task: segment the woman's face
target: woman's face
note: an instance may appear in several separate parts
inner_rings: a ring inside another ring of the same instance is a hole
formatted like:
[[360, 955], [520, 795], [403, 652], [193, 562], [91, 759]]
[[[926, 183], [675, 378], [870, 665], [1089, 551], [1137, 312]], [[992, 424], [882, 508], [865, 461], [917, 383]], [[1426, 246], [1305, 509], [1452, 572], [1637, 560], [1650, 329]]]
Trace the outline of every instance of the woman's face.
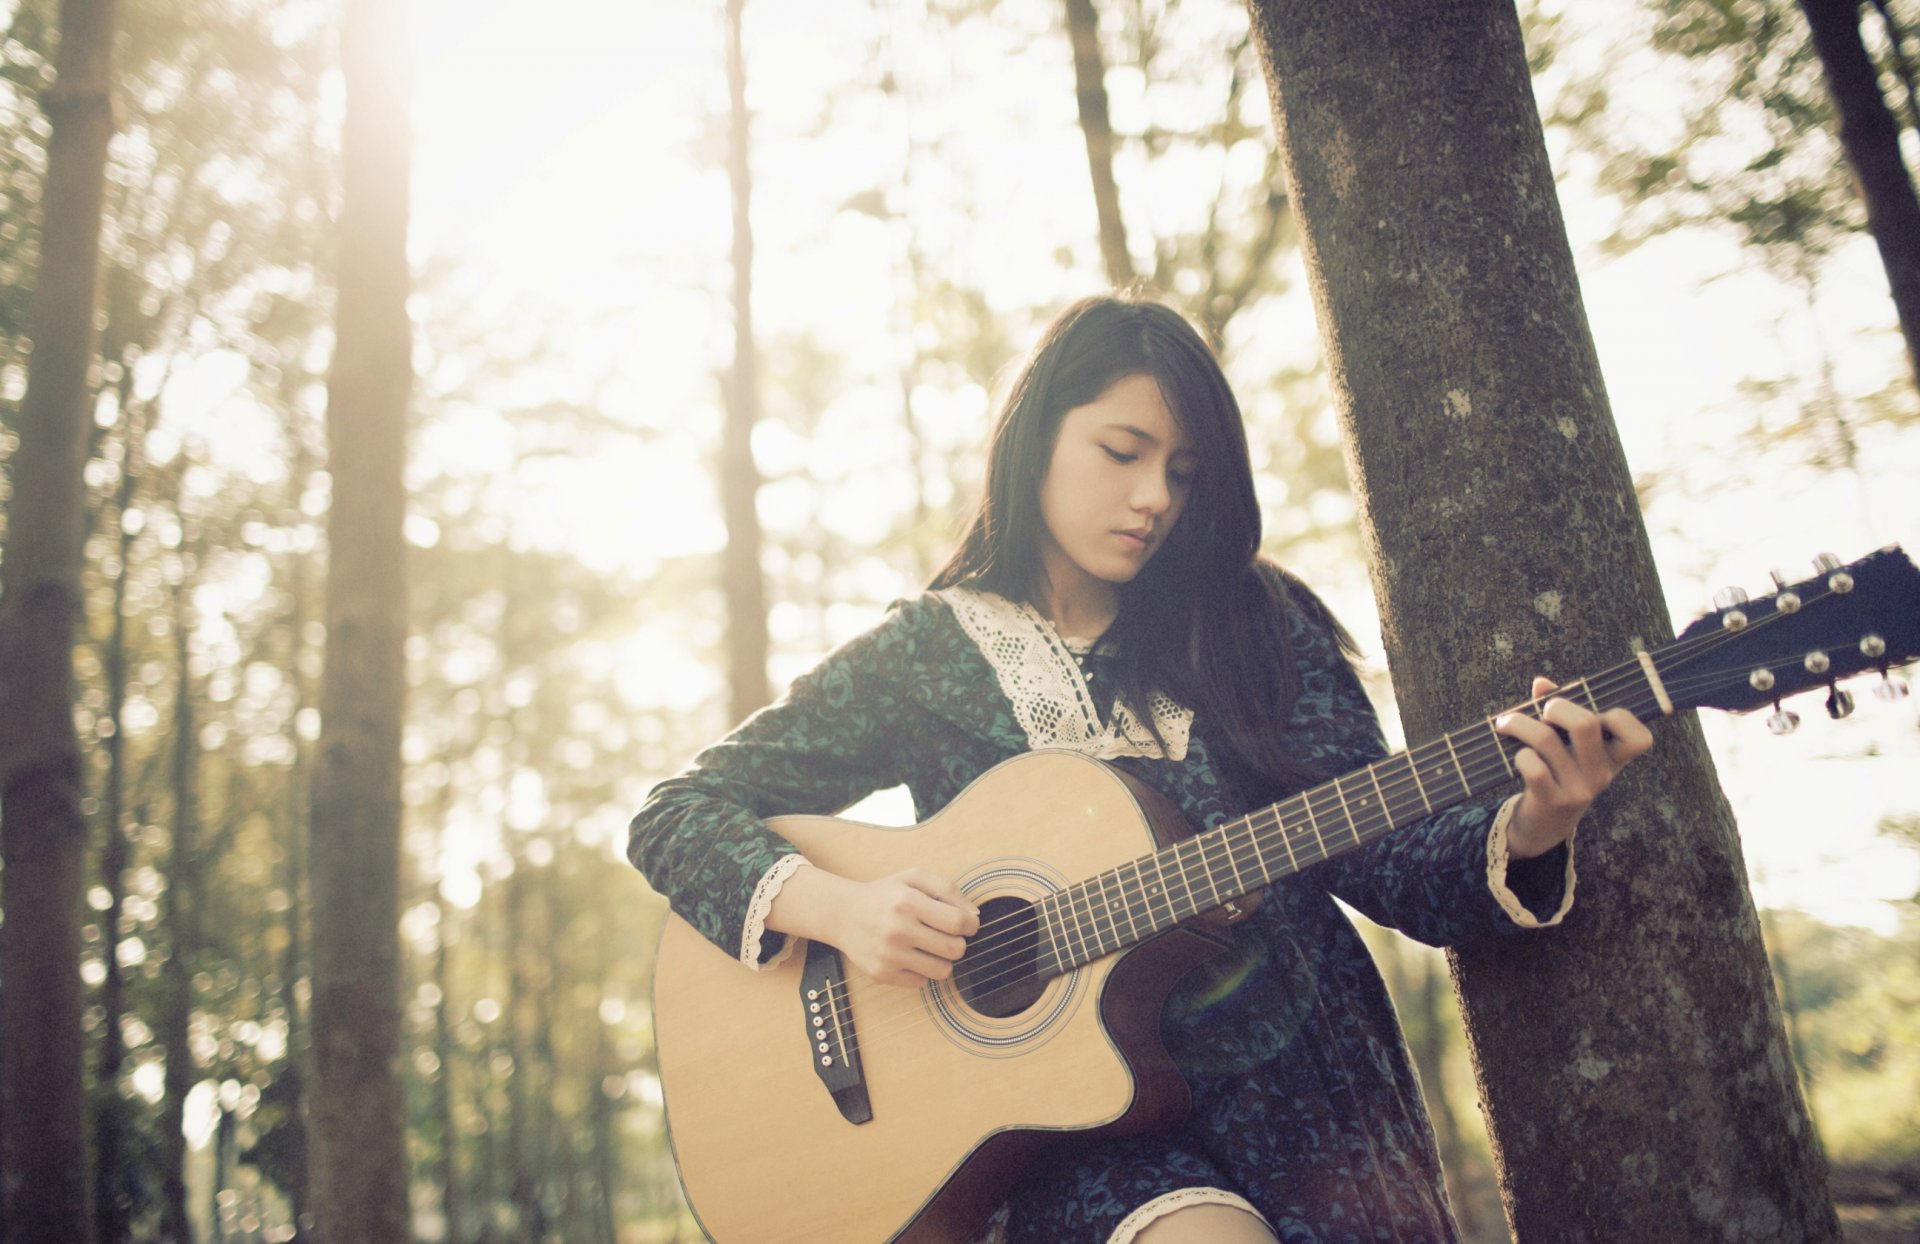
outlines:
[[1090, 403], [1069, 410], [1063, 418], [1039, 497], [1045, 530], [1041, 557], [1056, 592], [1097, 582], [1109, 585], [1129, 582], [1163, 544], [1184, 509], [1198, 462], [1153, 377], [1139, 373], [1116, 381]]

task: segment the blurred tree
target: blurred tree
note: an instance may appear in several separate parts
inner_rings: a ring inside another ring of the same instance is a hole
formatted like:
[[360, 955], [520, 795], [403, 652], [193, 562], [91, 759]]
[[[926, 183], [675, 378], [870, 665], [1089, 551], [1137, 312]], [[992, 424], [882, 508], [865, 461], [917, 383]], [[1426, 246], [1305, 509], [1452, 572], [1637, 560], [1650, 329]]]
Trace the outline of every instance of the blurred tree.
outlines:
[[313, 993], [313, 1191], [318, 1233], [330, 1244], [396, 1244], [411, 1238], [403, 1098], [398, 1069], [400, 957], [398, 918], [407, 581], [404, 552], [406, 432], [412, 375], [407, 238], [410, 172], [408, 6], [377, 0], [347, 0], [340, 41], [347, 106], [343, 128], [337, 325], [327, 404], [332, 496], [329, 512], [325, 668], [321, 699], [321, 735], [312, 793]]
[[50, 122], [38, 260], [31, 314], [32, 356], [18, 421], [4, 560], [0, 564], [0, 830], [6, 920], [0, 926], [0, 972], [7, 994], [0, 1016], [0, 1211], [9, 1239], [27, 1244], [91, 1241], [94, 1233], [90, 1158], [87, 1151], [80, 959], [86, 835], [79, 742], [76, 734], [73, 647], [85, 606], [80, 583], [85, 520], [84, 451], [90, 426], [89, 375], [97, 340], [95, 322], [106, 156], [113, 129], [112, 77], [116, 0], [65, 0], [61, 8], [58, 71], [41, 101]]
[[[1881, 90], [1879, 70], [1869, 55], [1862, 36], [1860, 0], [1800, 0], [1839, 123], [1838, 132], [1883, 263], [1916, 384], [1920, 389], [1920, 202], [1901, 152], [1900, 125]], [[1890, 29], [1895, 59], [1902, 59], [1900, 32], [1883, 0], [1879, 11]]]
[[744, 0], [726, 0], [726, 71], [729, 91], [728, 174], [732, 197], [732, 262], [733, 362], [724, 386], [726, 415], [722, 449], [721, 490], [728, 539], [723, 557], [731, 720], [737, 723], [768, 702], [770, 694], [767, 678], [766, 592], [761, 561], [762, 537], [756, 506], [760, 483], [751, 440], [760, 417], [759, 366], [752, 317], [753, 238], [751, 216], [750, 116], [746, 100], [746, 70], [743, 41]]
[[[1636, 635], [1656, 639], [1671, 631], [1589, 336], [1532, 95], [1518, 17], [1509, 0], [1339, 7], [1259, 0], [1254, 19], [1351, 461], [1388, 654], [1408, 739], [1429, 739], [1465, 715], [1511, 704], [1528, 669], [1569, 676], [1619, 659]], [[1578, 904], [1564, 929], [1451, 952], [1515, 1238], [1567, 1241], [1719, 1236], [1835, 1240], [1839, 1231], [1786, 1046], [1733, 826], [1695, 720], [1663, 726], [1659, 747], [1586, 819]]]
[[1065, 19], [1072, 48], [1079, 119], [1084, 136], [1093, 191], [1101, 253], [1109, 283], [1117, 288], [1131, 285], [1136, 279], [1112, 168], [1114, 139], [1105, 82], [1105, 62], [1099, 42], [1098, 16], [1092, 0], [1065, 0]]

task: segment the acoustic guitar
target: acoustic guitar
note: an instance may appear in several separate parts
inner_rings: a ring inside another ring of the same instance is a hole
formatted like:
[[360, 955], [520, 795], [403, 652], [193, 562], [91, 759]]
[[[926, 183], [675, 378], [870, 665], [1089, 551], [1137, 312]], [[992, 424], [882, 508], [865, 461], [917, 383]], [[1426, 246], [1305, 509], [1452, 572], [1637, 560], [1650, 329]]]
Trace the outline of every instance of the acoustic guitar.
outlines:
[[[1137, 1134], [1178, 1123], [1189, 1095], [1158, 1038], [1161, 1005], [1181, 974], [1225, 943], [1217, 922], [1270, 882], [1514, 781], [1514, 744], [1484, 720], [1195, 835], [1165, 798], [1117, 769], [1069, 752], [1033, 752], [990, 769], [932, 819], [897, 829], [814, 815], [770, 822], [814, 864], [859, 880], [918, 866], [953, 879], [981, 910], [981, 925], [950, 980], [915, 989], [883, 986], [849, 969], [831, 946], [804, 941], [778, 969], [749, 973], [676, 916], [666, 922], [655, 972], [655, 1033], [671, 1143], [686, 1197], [703, 1230], [722, 1244], [966, 1240], [1029, 1162], [1059, 1138]], [[1707, 705], [1737, 713], [1772, 706], [1769, 728], [1785, 733], [1799, 720], [1779, 700], [1821, 687], [1836, 718], [1853, 710], [1839, 679], [1878, 671], [1884, 698], [1906, 694], [1892, 668], [1920, 657], [1920, 571], [1895, 547], [1845, 566], [1823, 557], [1814, 576], [1755, 601], [1730, 593], [1672, 642], [1553, 692], [1601, 711], [1624, 706], [1644, 721]]]

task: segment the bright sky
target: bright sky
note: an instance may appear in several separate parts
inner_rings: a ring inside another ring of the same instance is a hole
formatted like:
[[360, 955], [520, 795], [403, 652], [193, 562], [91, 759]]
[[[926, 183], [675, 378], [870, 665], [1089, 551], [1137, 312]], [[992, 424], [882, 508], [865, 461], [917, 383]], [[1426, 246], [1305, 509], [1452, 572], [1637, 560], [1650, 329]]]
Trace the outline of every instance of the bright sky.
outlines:
[[[593, 564], [645, 569], [653, 558], [717, 548], [723, 536], [708, 480], [688, 476], [684, 463], [718, 436], [716, 371], [726, 362], [728, 203], [717, 119], [725, 108], [719, 4], [545, 0], [537, 21], [509, 0], [420, 0], [415, 257], [462, 262], [456, 285], [476, 316], [565, 335], [569, 370], [528, 381], [590, 396], [607, 416], [670, 439], [599, 450], [579, 461], [516, 467], [514, 430], [484, 410], [418, 452], [497, 471], [526, 497], [518, 538], [569, 548]], [[783, 5], [760, 0], [748, 6], [750, 98], [757, 111], [756, 314], [765, 335], [806, 330], [848, 361], [848, 393], [820, 414], [819, 439], [885, 460], [896, 420], [897, 299], [908, 239], [899, 221], [840, 209], [864, 191], [900, 212], [921, 196], [954, 195], [979, 208], [969, 224], [914, 237], [921, 251], [1007, 308], [1057, 300], [1094, 288], [1091, 214], [1063, 37], [1038, 39], [1032, 52], [983, 30], [964, 44], [933, 38], [915, 0], [848, 5]], [[1815, 314], [1721, 238], [1677, 236], [1608, 262], [1594, 253], [1613, 207], [1580, 187], [1576, 169], [1563, 193], [1616, 418], [1634, 470], [1679, 473], [1648, 518], [1677, 623], [1688, 620], [1724, 582], [1764, 591], [1771, 566], [1797, 574], [1817, 551], [1852, 557], [1895, 539], [1920, 550], [1920, 436], [1863, 435], [1860, 474], [1823, 476], [1733, 446], [1757, 418], [1741, 386], [1767, 380], [1810, 402], [1829, 359], [1843, 394], [1870, 392], [1899, 376], [1899, 348], [1876, 259], [1865, 242], [1838, 257]], [[1860, 684], [1861, 714], [1837, 725], [1804, 699], [1805, 728], [1787, 740], [1769, 737], [1757, 717], [1707, 722], [1762, 901], [1883, 928], [1920, 882], [1920, 860], [1873, 835], [1881, 814], [1920, 809], [1915, 701], [1882, 706]], [[905, 88], [885, 104], [849, 96], [834, 126], [811, 134], [822, 100], [853, 73], [848, 50], [876, 41]], [[959, 445], [979, 435], [986, 399], [977, 392], [926, 394], [940, 435]], [[1168, 186], [1130, 186], [1129, 211], [1167, 222], [1193, 209]], [[1356, 623], [1370, 611], [1363, 573], [1320, 584]], [[816, 448], [770, 429], [760, 455], [803, 468]], [[1109, 84], [1122, 127], [1148, 106], [1138, 82], [1118, 73]], [[1311, 310], [1297, 297], [1271, 321], [1295, 327], [1293, 356], [1312, 347]], [[951, 136], [903, 182], [900, 161], [909, 134]], [[1000, 9], [1044, 34], [1056, 7], [1036, 1]], [[873, 500], [863, 497], [837, 520], [857, 536]]]

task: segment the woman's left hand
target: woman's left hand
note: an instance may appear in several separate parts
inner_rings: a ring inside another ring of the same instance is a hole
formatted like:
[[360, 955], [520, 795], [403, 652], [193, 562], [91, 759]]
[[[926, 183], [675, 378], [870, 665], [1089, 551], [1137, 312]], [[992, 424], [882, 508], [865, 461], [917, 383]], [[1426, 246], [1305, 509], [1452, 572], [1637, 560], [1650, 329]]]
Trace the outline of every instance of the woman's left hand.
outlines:
[[[1507, 713], [1494, 721], [1496, 731], [1527, 745], [1515, 755], [1513, 763], [1525, 785], [1510, 822], [1508, 833], [1510, 858], [1523, 859], [1543, 854], [1570, 838], [1585, 810], [1627, 764], [1650, 749], [1653, 739], [1648, 728], [1626, 709], [1613, 709], [1599, 715], [1569, 699], [1547, 698], [1542, 710], [1543, 721], [1521, 713]], [[1533, 678], [1531, 695], [1537, 700], [1556, 690], [1556, 684], [1542, 676]]]

